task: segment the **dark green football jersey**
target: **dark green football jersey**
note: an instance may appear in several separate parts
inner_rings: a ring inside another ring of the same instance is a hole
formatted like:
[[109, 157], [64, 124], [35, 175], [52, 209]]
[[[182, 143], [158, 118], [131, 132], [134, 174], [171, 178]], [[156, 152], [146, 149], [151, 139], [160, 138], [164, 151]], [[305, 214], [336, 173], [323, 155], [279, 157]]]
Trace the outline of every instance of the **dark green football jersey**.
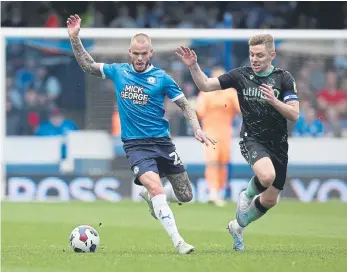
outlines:
[[267, 145], [265, 146], [273, 145], [277, 146], [282, 145], [287, 145], [288, 132], [287, 127], [287, 119], [279, 113], [276, 109], [265, 101], [262, 93], [259, 88], [260, 85], [265, 83], [273, 88], [276, 97], [281, 101], [285, 103], [294, 100], [298, 100], [295, 82], [294, 78], [289, 72], [272, 66], [268, 73], [260, 74], [253, 72], [252, 67], [242, 67], [234, 69], [219, 77], [220, 84], [223, 89], [232, 88], [236, 88], [243, 118], [243, 122], [240, 137], [252, 137], [260, 143]]

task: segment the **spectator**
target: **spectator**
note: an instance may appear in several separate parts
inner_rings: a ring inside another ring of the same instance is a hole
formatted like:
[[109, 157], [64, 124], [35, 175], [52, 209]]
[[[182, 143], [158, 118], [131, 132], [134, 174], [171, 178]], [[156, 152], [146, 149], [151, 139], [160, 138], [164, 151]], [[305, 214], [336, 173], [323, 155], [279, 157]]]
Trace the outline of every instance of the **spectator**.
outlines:
[[44, 115], [44, 108], [40, 107], [38, 103], [38, 98], [37, 93], [34, 89], [30, 88], [26, 93], [24, 97], [25, 104], [23, 109], [22, 116], [24, 124], [23, 133], [25, 135], [33, 135], [34, 132], [36, 128], [40, 121], [44, 118], [43, 113]]
[[[22, 14], [22, 10], [20, 7], [20, 5], [16, 4], [18, 5], [10, 5], [6, 6], [5, 19], [5, 20], [1, 22], [1, 25], [4, 27], [25, 27], [27, 26], [26, 22], [24, 22]], [[1, 4], [2, 7], [3, 3], [3, 1]]]
[[342, 123], [337, 111], [333, 108], [329, 108], [326, 110], [326, 114], [327, 124], [329, 128], [329, 129], [334, 137], [341, 137], [342, 135]]
[[118, 17], [117, 17], [110, 23], [110, 27], [111, 27], [120, 28], [118, 27], [127, 28], [135, 28], [137, 27], [136, 22], [130, 15], [129, 17], [129, 9], [127, 6], [123, 5], [119, 10]]
[[44, 27], [52, 28], [56, 28], [61, 27], [61, 20], [59, 16], [53, 8], [48, 15], [47, 19], [44, 24]]
[[337, 88], [337, 76], [335, 72], [328, 72], [326, 76], [326, 88], [320, 90], [317, 94], [317, 101], [318, 105], [319, 113], [322, 117], [333, 129], [334, 135], [337, 136], [341, 135], [341, 129], [340, 118], [346, 113], [347, 109], [347, 95], [346, 91]]
[[33, 72], [35, 69], [36, 64], [34, 59], [27, 59], [25, 63], [25, 67], [16, 71], [15, 80], [16, 86], [23, 95], [34, 81], [35, 79], [35, 73]]
[[166, 27], [166, 26], [162, 24], [163, 19], [165, 16], [165, 2], [157, 1], [155, 3], [154, 1], [154, 6], [151, 12], [150, 19], [150, 27], [155, 28]]
[[299, 137], [306, 136], [319, 137], [324, 135], [323, 125], [322, 121], [317, 118], [316, 112], [314, 108], [312, 107], [307, 107], [306, 110], [296, 123], [292, 135], [295, 136], [301, 136]]
[[7, 95], [8, 95], [11, 102], [12, 106], [18, 109], [21, 109], [23, 106], [23, 98], [18, 90], [14, 85], [13, 82], [13, 78], [9, 77], [7, 77], [6, 81], [6, 85]]
[[313, 102], [312, 101], [312, 91], [310, 88], [307, 80], [305, 80], [305, 78], [301, 76], [299, 76], [296, 81], [296, 84], [297, 88], [299, 91], [300, 102], [303, 101]]
[[66, 135], [69, 131], [73, 131], [78, 130], [77, 126], [72, 120], [66, 119], [60, 110], [56, 108], [53, 108], [50, 113], [49, 120], [45, 121], [41, 123], [40, 124], [37, 129], [35, 135], [40, 136], [61, 136]]
[[325, 111], [329, 108], [334, 108], [338, 114], [343, 114], [346, 112], [347, 108], [347, 98], [346, 91], [337, 88], [337, 76], [335, 72], [328, 72], [326, 76], [326, 88], [320, 90], [317, 94], [317, 96], [318, 106], [320, 110]]
[[34, 87], [40, 95], [41, 94], [47, 95], [50, 101], [54, 101], [60, 94], [61, 92], [61, 85], [59, 81], [56, 77], [52, 75], [48, 76], [47, 73], [47, 69], [44, 67], [39, 67], [36, 71], [36, 76], [33, 85]]
[[6, 134], [9, 135], [20, 135], [20, 129], [21, 117], [19, 111], [14, 107], [10, 97], [7, 97], [6, 106]]
[[141, 28], [145, 28], [150, 26], [150, 13], [149, 13], [146, 5], [144, 4], [140, 4], [136, 6], [136, 21], [137, 27]]
[[314, 92], [318, 92], [316, 91], [319, 90], [325, 85], [324, 68], [324, 62], [321, 60], [323, 59], [314, 59], [309, 62], [310, 68], [310, 75], [308, 83], [312, 88]]
[[47, 72], [45, 68], [44, 67], [40, 67], [36, 69], [36, 75], [35, 79], [33, 83], [33, 89], [34, 87], [36, 91], [37, 89], [37, 92], [41, 94], [41, 93], [45, 94], [46, 92], [45, 84]]
[[[66, 136], [69, 131], [74, 131], [79, 130], [77, 126], [72, 120], [66, 119], [65, 118], [61, 111], [57, 108], [53, 108], [50, 113], [49, 120], [42, 122], [38, 127], [35, 134], [37, 136]], [[67, 153], [67, 145], [65, 141], [63, 141], [61, 147], [61, 157], [62, 159], [66, 159]]]

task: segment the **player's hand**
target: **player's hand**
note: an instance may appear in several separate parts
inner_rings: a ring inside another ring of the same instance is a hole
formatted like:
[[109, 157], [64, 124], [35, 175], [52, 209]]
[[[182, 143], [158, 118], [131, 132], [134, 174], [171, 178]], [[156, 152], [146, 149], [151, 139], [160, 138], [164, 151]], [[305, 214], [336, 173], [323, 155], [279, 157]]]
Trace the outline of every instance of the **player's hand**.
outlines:
[[217, 141], [202, 130], [200, 129], [199, 129], [193, 134], [195, 134], [195, 138], [202, 143], [203, 143], [207, 146], [209, 146], [209, 143], [212, 143], [214, 146], [217, 142]]
[[80, 29], [81, 22], [81, 18], [76, 14], [75, 15], [71, 15], [67, 20], [67, 23], [68, 33], [71, 38], [71, 36], [73, 37], [78, 36]]
[[271, 105], [274, 105], [278, 100], [274, 94], [274, 91], [272, 87], [268, 85], [264, 84], [262, 84], [259, 88], [263, 94], [264, 95], [264, 99]]
[[192, 50], [191, 50], [187, 47], [180, 46], [182, 47], [176, 49], [178, 50], [175, 53], [182, 61], [185, 65], [189, 67], [197, 63], [197, 57], [196, 53]]

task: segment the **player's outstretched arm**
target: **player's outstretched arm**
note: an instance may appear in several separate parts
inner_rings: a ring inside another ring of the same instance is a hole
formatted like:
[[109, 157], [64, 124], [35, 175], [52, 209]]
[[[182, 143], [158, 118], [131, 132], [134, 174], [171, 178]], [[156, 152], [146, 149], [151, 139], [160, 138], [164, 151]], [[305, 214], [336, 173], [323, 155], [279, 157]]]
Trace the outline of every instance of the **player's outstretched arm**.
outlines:
[[194, 132], [194, 135], [196, 139], [207, 146], [210, 144], [208, 143], [216, 144], [216, 140], [211, 137], [203, 131], [202, 130], [197, 117], [196, 113], [190, 106], [188, 101], [185, 96], [183, 96], [175, 101], [175, 102], [181, 109], [185, 117], [189, 122]]
[[81, 22], [81, 18], [76, 14], [75, 15], [71, 15], [67, 20], [67, 26], [70, 40], [73, 50], [75, 56], [77, 61], [83, 70], [85, 72], [91, 75], [99, 77], [102, 77], [102, 74], [100, 70], [100, 64], [95, 62], [93, 59], [85, 49], [79, 37], [80, 26]]
[[200, 68], [199, 64], [197, 62], [197, 56], [195, 52], [186, 47], [180, 46], [182, 47], [177, 49], [176, 54], [181, 60], [189, 69], [191, 73], [193, 79], [195, 83], [199, 89], [200, 90], [204, 92], [209, 92], [218, 90], [222, 89], [218, 78], [209, 78], [204, 74]]

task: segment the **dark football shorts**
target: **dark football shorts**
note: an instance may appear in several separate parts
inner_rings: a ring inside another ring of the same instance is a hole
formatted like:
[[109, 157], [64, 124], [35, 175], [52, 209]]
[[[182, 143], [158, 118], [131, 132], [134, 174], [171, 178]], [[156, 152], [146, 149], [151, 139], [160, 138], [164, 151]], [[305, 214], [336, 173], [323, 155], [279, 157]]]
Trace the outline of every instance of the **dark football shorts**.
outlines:
[[176, 151], [176, 148], [169, 137], [162, 137], [158, 138], [139, 139], [129, 140], [123, 140], [125, 153], [134, 174], [134, 182], [138, 185], [142, 185], [138, 178], [143, 174], [149, 171], [152, 171], [159, 174], [161, 178], [168, 174], [174, 174], [181, 173], [186, 171]]
[[288, 156], [279, 156], [277, 155], [283, 153], [283, 149], [277, 152], [276, 153], [276, 148], [272, 147], [268, 147], [260, 143], [251, 137], [245, 137], [241, 139], [240, 143], [241, 154], [252, 167], [258, 160], [265, 157], [269, 157], [273, 164], [276, 174], [275, 180], [272, 185], [279, 190], [283, 190], [284, 185], [286, 180], [287, 172]]

